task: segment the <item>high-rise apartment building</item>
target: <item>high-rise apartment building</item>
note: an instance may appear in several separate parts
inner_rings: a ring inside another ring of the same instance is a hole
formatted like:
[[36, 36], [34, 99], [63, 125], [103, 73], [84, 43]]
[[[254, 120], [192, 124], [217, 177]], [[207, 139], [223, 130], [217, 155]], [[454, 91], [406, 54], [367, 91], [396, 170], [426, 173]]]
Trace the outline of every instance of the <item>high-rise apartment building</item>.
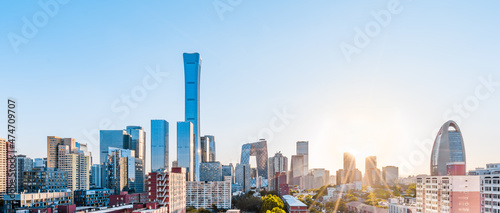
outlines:
[[60, 170], [68, 173], [68, 188], [74, 191], [78, 189], [88, 190], [90, 186], [90, 180], [91, 154], [87, 150], [86, 144], [81, 144], [77, 142], [72, 138], [65, 138], [61, 139], [62, 143], [58, 146], [57, 151], [58, 149], [57, 159], [58, 163], [56, 168]]
[[[103, 183], [105, 187], [111, 189], [113, 194], [120, 194], [120, 192], [129, 190], [129, 189], [133, 188], [133, 181], [135, 177], [135, 152], [132, 150], [127, 150], [115, 148], [110, 147], [108, 151], [107, 159], [105, 159], [104, 167], [105, 167], [104, 171], [106, 172], [105, 177]], [[132, 177], [131, 171], [134, 175]], [[132, 160], [134, 162], [128, 162]], [[133, 167], [131, 166], [133, 163]]]
[[0, 196], [4, 194], [6, 194], [7, 190], [7, 143], [8, 143], [5, 139], [1, 138], [0, 139]]
[[194, 144], [195, 136], [193, 130], [193, 124], [187, 120], [183, 122], [177, 122], [177, 166], [180, 167], [186, 168], [186, 181], [194, 181], [195, 148]]
[[169, 170], [169, 123], [165, 120], [151, 120], [151, 171], [154, 171], [163, 169], [167, 171]]
[[171, 172], [157, 170], [157, 171], [149, 173], [148, 178], [148, 192], [150, 201], [158, 202], [159, 204], [164, 206], [168, 206], [168, 213], [182, 213], [186, 211], [186, 172], [185, 168], [178, 167], [174, 167]]
[[285, 156], [280, 152], [278, 152], [272, 157], [270, 157], [268, 162], [269, 166], [269, 184], [270, 190], [277, 190], [278, 185], [275, 185], [275, 183], [274, 179], [277, 172], [281, 173], [282, 172], [288, 173], [288, 158]]
[[201, 66], [201, 58], [199, 53], [184, 53], [183, 56], [184, 63], [185, 85], [185, 121], [193, 123], [194, 143], [194, 168], [192, 168], [193, 172], [194, 180], [199, 180], [199, 165], [201, 161], [200, 157], [201, 153], [199, 141], [200, 139], [200, 88]]
[[417, 176], [416, 193], [416, 200], [417, 212], [422, 213], [450, 213], [473, 212], [481, 212], [480, 177], [478, 176], [437, 176], [419, 175]]
[[290, 185], [300, 185], [301, 183], [301, 179], [308, 173], [304, 173], [304, 165], [305, 161], [304, 159], [304, 155], [292, 155], [291, 160], [291, 176], [288, 181]]
[[201, 181], [193, 181], [187, 182], [186, 189], [186, 206], [192, 206], [196, 208], [211, 208], [213, 203], [218, 208], [227, 209], [231, 209], [231, 182], [230, 178], [226, 178], [226, 180], [222, 181], [207, 181], [209, 182]]
[[466, 159], [465, 149], [464, 144], [463, 138], [460, 130], [458, 126], [455, 122], [450, 120], [444, 124], [439, 131], [436, 137], [433, 147], [431, 155], [431, 175], [441, 176], [447, 174], [447, 165], [450, 163], [459, 162], [463, 162], [463, 174], [455, 174], [458, 175], [465, 175]]
[[24, 173], [25, 171], [29, 171], [33, 169], [33, 160], [30, 158], [26, 157], [26, 155], [17, 155], [16, 158], [16, 182], [15, 187], [16, 193], [19, 193], [23, 191], [23, 185]]

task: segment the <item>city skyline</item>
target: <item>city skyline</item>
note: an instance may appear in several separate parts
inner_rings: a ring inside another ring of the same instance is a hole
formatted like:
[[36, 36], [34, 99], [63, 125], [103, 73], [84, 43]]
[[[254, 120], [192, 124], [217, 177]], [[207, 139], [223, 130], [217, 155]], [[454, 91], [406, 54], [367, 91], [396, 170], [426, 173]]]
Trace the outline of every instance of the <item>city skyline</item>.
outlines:
[[[174, 10], [188, 7], [188, 3], [169, 4], [158, 3], [140, 16], [123, 17], [126, 10], [137, 5], [132, 2], [115, 6], [121, 15], [108, 19], [107, 3], [94, 3], [98, 9], [95, 16], [77, 20], [74, 14], [82, 14], [86, 10], [68, 5], [61, 9], [38, 34], [14, 53], [7, 38], [0, 41], [0, 51], [3, 61], [0, 65], [7, 89], [0, 93], [0, 99], [15, 98], [18, 102], [18, 153], [33, 158], [45, 157], [47, 136], [75, 138], [77, 142], [86, 143], [96, 163], [99, 155], [99, 130], [122, 130], [129, 126], [142, 126], [146, 134], [146, 167], [150, 169], [151, 143], [150, 120], [163, 119], [170, 123], [170, 141], [176, 141], [176, 122], [185, 120], [182, 52], [199, 52], [203, 57], [203, 74], [201, 78], [200, 114], [203, 125], [200, 135], [214, 135], [217, 139], [218, 161], [224, 164], [239, 162], [241, 145], [264, 138], [267, 142], [269, 155], [279, 151], [290, 158], [295, 152], [295, 143], [302, 140], [309, 141], [309, 168], [325, 168], [332, 171], [342, 168], [341, 155], [352, 151], [358, 168], [363, 172], [365, 156], [377, 156], [377, 165], [393, 165], [410, 160], [408, 155], [431, 145], [441, 125], [448, 120], [455, 120], [461, 128], [467, 150], [468, 170], [497, 161], [495, 149], [497, 138], [492, 130], [500, 126], [493, 121], [500, 118], [497, 107], [500, 103], [497, 54], [499, 43], [497, 36], [500, 31], [494, 19], [488, 18], [499, 3], [484, 3], [474, 6], [456, 2], [456, 11], [447, 18], [440, 17], [449, 5], [444, 3], [419, 3], [401, 2], [401, 13], [393, 16], [392, 21], [347, 63], [338, 45], [352, 42], [357, 30], [376, 20], [370, 12], [385, 9], [387, 2], [372, 2], [362, 6], [351, 3], [328, 3], [320, 8], [297, 3], [287, 5], [288, 11], [279, 16], [270, 14], [284, 5], [276, 3], [245, 3], [238, 6], [221, 21], [209, 2], [193, 6], [197, 14], [184, 14]], [[3, 20], [15, 20], [1, 25], [0, 34], [18, 33], [23, 25], [22, 16], [30, 17], [41, 8], [34, 2], [24, 2], [10, 6], [0, 16]], [[401, 175], [429, 173], [430, 154], [427, 150], [413, 154], [417, 160], [411, 172], [400, 171]], [[170, 142], [170, 164], [176, 157], [176, 143]], [[0, 138], [7, 138], [5, 129], [0, 131]], [[298, 13], [306, 13], [301, 18], [293, 17]], [[131, 105], [124, 101], [125, 95], [129, 97]], [[418, 12], [424, 9], [426, 13], [425, 18]], [[473, 38], [479, 43], [464, 42]], [[49, 100], [60, 100], [55, 104], [49, 104]], [[171, 13], [164, 13], [161, 8], [167, 8]], [[0, 122], [6, 124], [6, 118], [2, 116]], [[145, 6], [137, 6], [142, 12]]]

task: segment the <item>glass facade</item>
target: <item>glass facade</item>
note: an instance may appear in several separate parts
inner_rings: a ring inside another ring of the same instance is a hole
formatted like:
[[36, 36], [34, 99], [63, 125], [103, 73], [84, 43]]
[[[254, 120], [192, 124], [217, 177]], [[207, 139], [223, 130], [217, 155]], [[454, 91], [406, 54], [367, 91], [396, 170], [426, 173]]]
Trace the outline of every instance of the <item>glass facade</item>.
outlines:
[[216, 155], [215, 144], [215, 140], [214, 136], [210, 135], [205, 136], [209, 138], [208, 149], [208, 160], [209, 162], [213, 162], [216, 161]]
[[145, 154], [146, 146], [145, 148], [146, 139], [146, 135], [142, 127], [140, 126], [127, 126], [126, 128], [127, 134], [131, 135], [131, 139], [128, 147], [124, 147], [127, 149], [134, 150], [135, 152], [135, 157], [139, 158], [144, 161], [146, 153]]
[[263, 177], [264, 179], [268, 179], [268, 160], [267, 143], [265, 140], [261, 140], [258, 142], [250, 143], [242, 145], [241, 159], [240, 163], [242, 164], [249, 165], [250, 157], [251, 156], [256, 156], [257, 164], [257, 169], [258, 175]]
[[202, 136], [200, 139], [200, 152], [201, 162], [209, 162], [208, 157], [208, 150], [209, 138], [206, 136]]
[[151, 120], [151, 171], [156, 171], [160, 169], [164, 169], [169, 172], [169, 123], [164, 120]]
[[177, 166], [180, 167], [186, 168], [187, 181], [193, 181], [194, 169], [193, 170], [194, 164], [194, 150], [195, 152], [194, 146], [194, 142], [195, 136], [193, 130], [193, 124], [188, 121], [184, 121], [180, 122], [177, 122]]
[[447, 175], [447, 164], [451, 163], [460, 162], [464, 162], [464, 168], [466, 164], [466, 160], [465, 149], [463, 139], [461, 132], [457, 124], [453, 121], [447, 121], [441, 128], [435, 140], [432, 152], [431, 159], [431, 175], [436, 176]]
[[222, 181], [222, 167], [220, 163], [221, 162], [205, 162], [200, 164], [200, 181]]
[[129, 147], [129, 145], [131, 142], [131, 136], [124, 130], [100, 130], [100, 164], [105, 163], [108, 153], [108, 148], [111, 147], [121, 148], [125, 149]]
[[194, 166], [193, 173], [195, 180], [199, 180], [199, 165], [201, 161], [200, 157], [201, 153], [199, 141], [200, 135], [200, 87], [201, 65], [201, 58], [199, 53], [184, 53], [183, 56], [184, 63], [185, 85], [185, 121], [191, 122], [193, 124], [194, 142]]

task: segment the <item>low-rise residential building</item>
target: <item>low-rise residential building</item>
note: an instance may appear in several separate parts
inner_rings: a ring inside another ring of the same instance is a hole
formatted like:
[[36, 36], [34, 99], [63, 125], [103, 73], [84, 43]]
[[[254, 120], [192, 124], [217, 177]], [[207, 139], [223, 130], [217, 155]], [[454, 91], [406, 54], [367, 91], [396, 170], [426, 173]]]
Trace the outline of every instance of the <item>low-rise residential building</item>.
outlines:
[[118, 195], [110, 195], [110, 199], [109, 206], [116, 206], [130, 204], [143, 204], [148, 202], [148, 193], [141, 193], [127, 194], [129, 193], [125, 191], [123, 192], [122, 192]]
[[12, 195], [3, 195], [4, 205], [1, 211], [6, 213], [15, 212], [15, 209], [24, 208], [41, 208], [53, 206], [72, 204], [72, 192], [69, 190], [66, 191], [56, 192], [50, 192], [28, 193], [20, 193]]
[[388, 209], [380, 208], [374, 206], [368, 205], [358, 201], [355, 201], [347, 203], [347, 209], [349, 212], [362, 213], [388, 213]]
[[302, 203], [301, 201], [294, 197], [290, 195], [284, 195], [283, 198], [284, 205], [288, 213], [309, 213], [309, 211], [306, 204]]
[[198, 181], [191, 181], [187, 182], [186, 187], [186, 206], [192, 206], [196, 208], [211, 208], [212, 204], [216, 204], [217, 208], [230, 209], [231, 207], [231, 177], [226, 176], [224, 181], [204, 181], [206, 182]]

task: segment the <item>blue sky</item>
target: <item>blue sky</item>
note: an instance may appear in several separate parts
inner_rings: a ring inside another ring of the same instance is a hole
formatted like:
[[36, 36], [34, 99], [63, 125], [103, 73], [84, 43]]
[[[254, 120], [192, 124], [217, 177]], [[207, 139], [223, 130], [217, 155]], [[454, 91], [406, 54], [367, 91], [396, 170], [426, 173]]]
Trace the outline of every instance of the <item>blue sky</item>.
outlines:
[[[310, 167], [336, 170], [342, 167], [342, 152], [348, 151], [356, 153], [358, 167], [364, 171], [364, 156], [377, 155], [380, 166], [398, 165], [405, 161], [413, 162], [408, 174], [428, 173], [430, 152], [416, 150], [423, 141], [434, 140], [435, 133], [446, 120], [457, 117], [464, 136], [469, 169], [493, 162], [500, 162], [497, 155], [498, 141], [500, 92], [498, 86], [484, 87], [484, 79], [499, 82], [500, 29], [497, 2], [413, 1], [370, 1], [364, 2], [318, 1], [283, 1], [269, 2], [216, 0], [212, 1], [179, 1], [174, 3], [155, 1], [147, 3], [102, 1], [58, 3], [58, 10], [49, 15], [40, 4], [53, 1], [5, 1], [0, 9], [0, 60], [1, 83], [0, 100], [15, 97], [18, 101], [18, 152], [33, 157], [46, 156], [46, 136], [72, 137], [81, 142], [88, 143], [94, 156], [94, 162], [98, 162], [98, 144], [84, 133], [99, 130], [99, 125], [109, 123], [111, 129], [122, 129], [129, 125], [142, 125], [149, 134], [150, 119], [166, 119], [170, 124], [170, 159], [174, 161], [176, 154], [175, 122], [184, 120], [182, 52], [199, 52], [203, 58], [201, 86], [201, 133], [216, 135], [218, 159], [224, 164], [239, 161], [241, 145], [251, 138], [267, 137], [270, 156], [279, 150], [289, 157], [295, 153], [295, 141], [310, 140]], [[372, 33], [368, 42], [347, 60], [340, 47], [345, 44], [356, 47], [357, 29], [364, 33]], [[127, 116], [113, 108], [114, 104], [125, 106], [120, 98], [138, 91], [145, 91]], [[143, 79], [152, 77], [147, 67], [169, 74], [158, 81], [150, 80], [156, 87], [144, 90]], [[24, 17], [32, 23], [35, 16], [40, 23], [36, 33], [28, 38], [23, 35]], [[398, 10], [382, 23], [371, 13], [380, 14], [396, 4]], [[10, 38], [15, 34], [25, 39], [16, 52]], [[461, 114], [454, 112], [454, 106], [465, 102], [471, 106]], [[276, 111], [293, 114], [284, 125]], [[221, 19], [214, 4], [226, 6]], [[0, 129], [0, 137], [5, 138], [8, 132]], [[0, 116], [0, 123], [6, 123], [6, 116]], [[269, 127], [277, 119], [276, 128]]]

